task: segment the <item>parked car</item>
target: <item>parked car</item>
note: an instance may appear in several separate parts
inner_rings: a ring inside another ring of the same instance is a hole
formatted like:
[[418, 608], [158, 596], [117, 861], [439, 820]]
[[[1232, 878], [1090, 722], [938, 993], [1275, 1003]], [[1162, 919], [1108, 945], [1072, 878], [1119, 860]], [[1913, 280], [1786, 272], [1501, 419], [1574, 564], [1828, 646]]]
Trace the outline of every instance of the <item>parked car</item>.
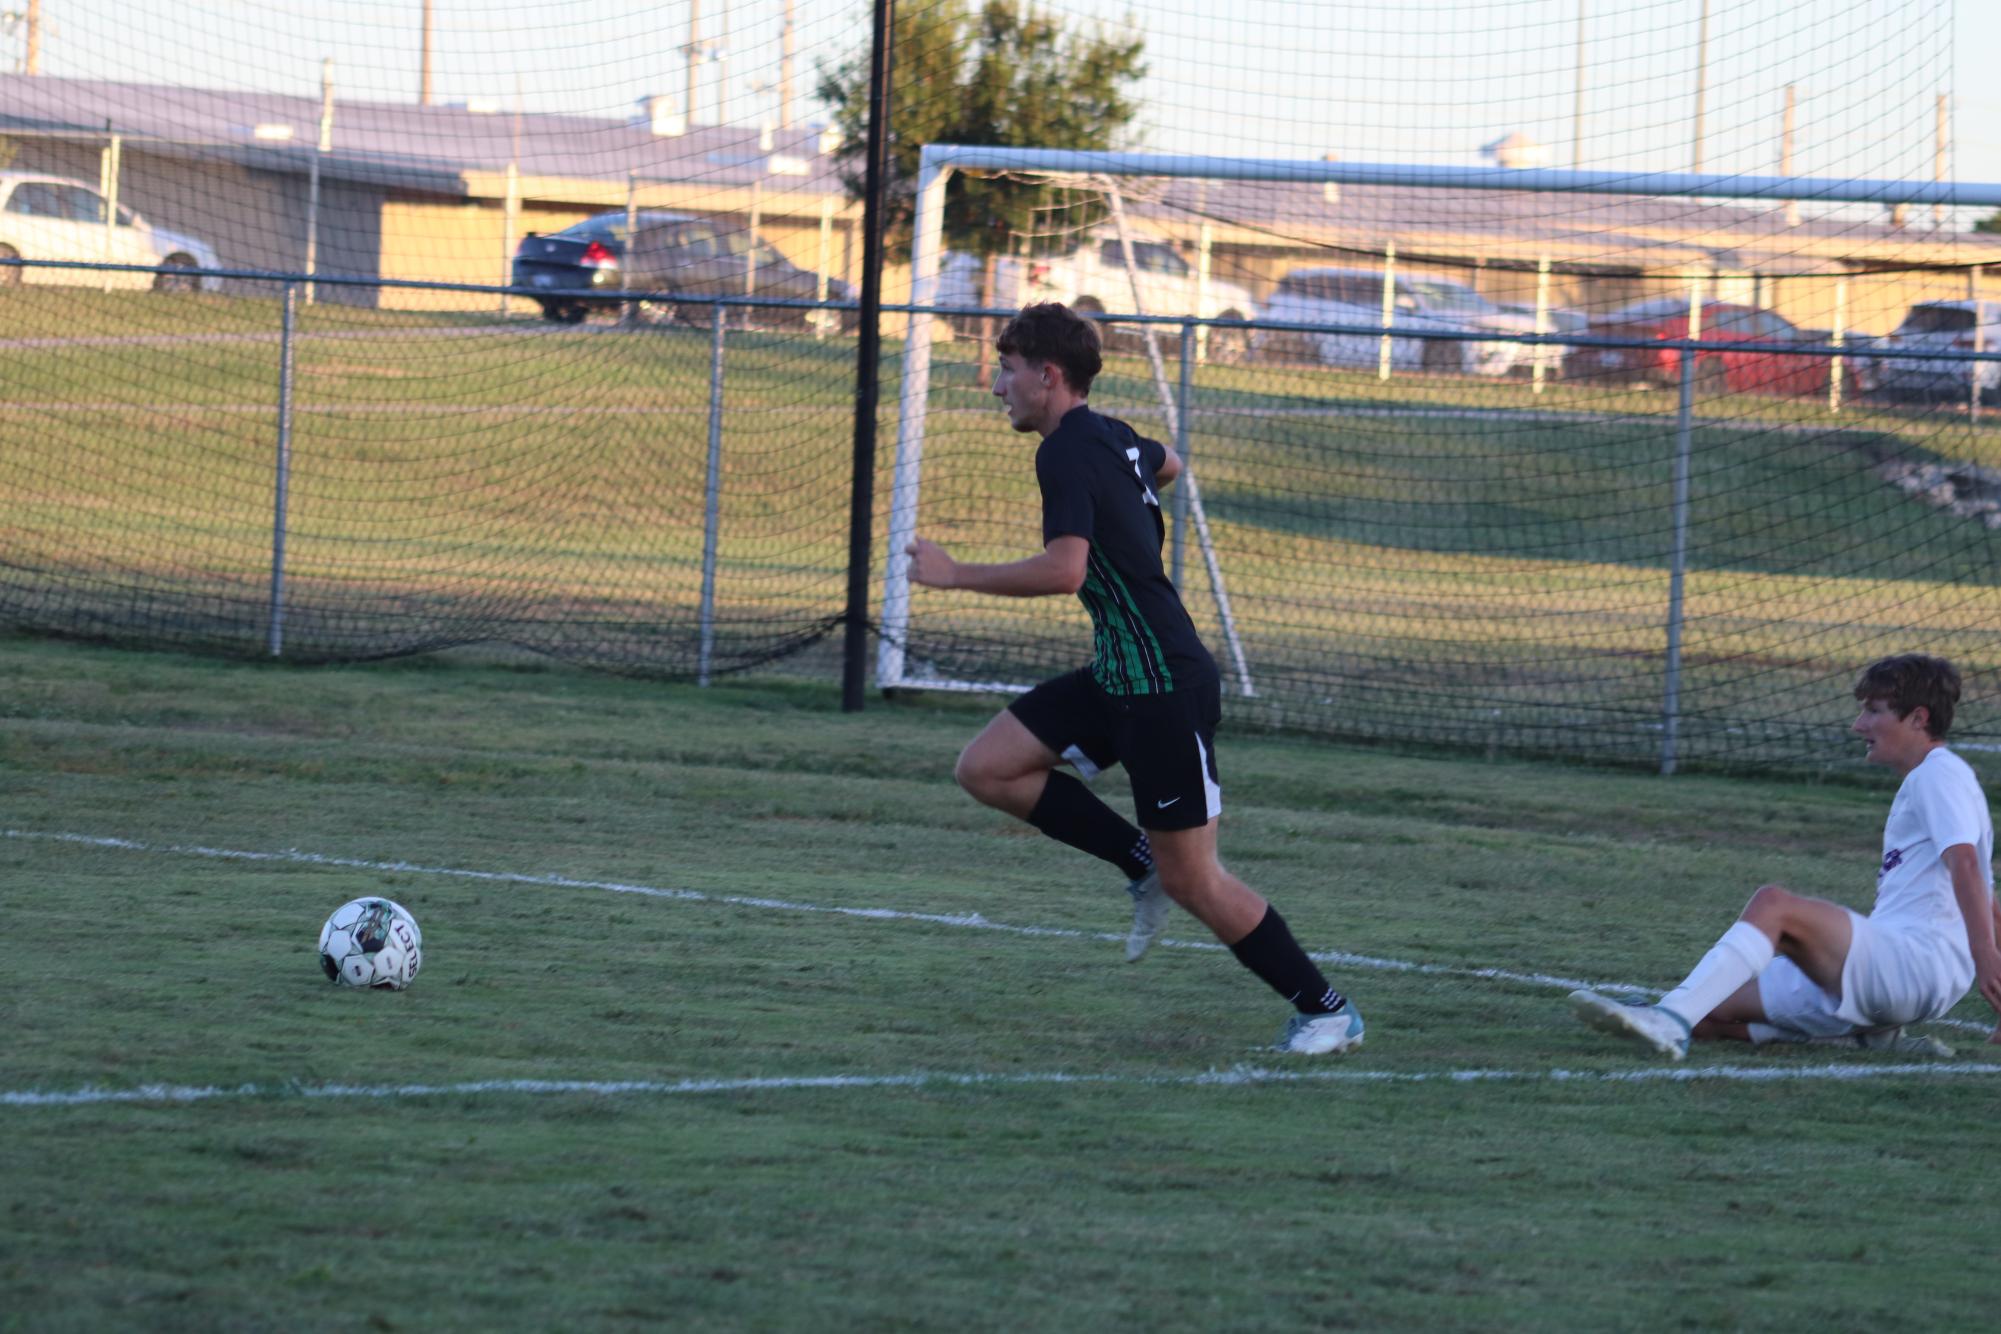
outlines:
[[[156, 228], [122, 204], [117, 207], [115, 225], [106, 229], [106, 200], [95, 187], [65, 177], [19, 172], [0, 172], [0, 259], [58, 260], [169, 267], [177, 270], [218, 269], [222, 263], [213, 248], [194, 238]], [[189, 273], [141, 273], [9, 266], [0, 269], [0, 286], [34, 284], [102, 286], [108, 279], [113, 288], [170, 291], [219, 290], [221, 279]]]
[[1884, 350], [1938, 353], [1923, 359], [1869, 359], [1875, 389], [1887, 396], [1966, 399], [1976, 379], [1984, 403], [2001, 398], [2001, 363], [1957, 359], [1955, 355], [1978, 351], [2001, 352], [2001, 300], [1943, 300], [1912, 304], [1899, 326], [1876, 344]]
[[[1169, 243], [1153, 239], [1131, 239], [1132, 268], [1126, 267], [1125, 246], [1118, 237], [1099, 234], [1066, 255], [1040, 258], [1002, 257], [996, 260], [992, 306], [1010, 310], [1038, 302], [1058, 301], [1085, 315], [1124, 312], [1238, 320], [1255, 319], [1256, 309], [1246, 288], [1212, 276], [1205, 283], [1195, 268]], [[980, 308], [985, 259], [974, 254], [946, 251], [940, 259], [938, 306]], [[1247, 330], [1212, 327], [1205, 340], [1207, 360], [1225, 364], [1241, 360], [1251, 341]], [[1132, 340], [1132, 327], [1113, 327], [1112, 334]]]
[[[1381, 325], [1385, 277], [1379, 269], [1307, 268], [1287, 273], [1265, 306], [1264, 319], [1303, 323]], [[1392, 329], [1533, 334], [1535, 319], [1502, 309], [1466, 284], [1427, 276], [1398, 274], [1393, 277]], [[1532, 345], [1501, 341], [1396, 338], [1392, 337], [1392, 368], [1502, 375], [1531, 367], [1538, 350]], [[1381, 335], [1302, 334], [1274, 331], [1259, 346], [1272, 355], [1299, 355], [1302, 351], [1327, 365], [1378, 365]]]
[[[513, 267], [513, 285], [531, 289], [546, 318], [565, 323], [579, 323], [592, 310], [631, 304], [635, 318], [652, 323], [675, 317], [706, 324], [711, 306], [676, 299], [751, 296], [810, 301], [819, 297], [820, 275], [798, 267], [767, 242], [744, 229], [682, 213], [648, 210], [636, 213], [630, 233], [625, 211], [599, 214], [550, 235], [530, 233], [518, 245]], [[820, 320], [850, 328], [856, 323], [854, 311], [822, 312], [799, 308], [774, 307], [755, 311], [757, 321], [810, 327]], [[832, 277], [825, 280], [828, 301], [852, 301], [851, 285]], [[660, 297], [629, 302], [602, 294], [622, 290], [660, 293]]]
[[[1707, 392], [1794, 394], [1825, 393], [1832, 361], [1828, 356], [1765, 351], [1723, 349], [1698, 353], [1695, 370], [1698, 387]], [[1826, 345], [1829, 331], [1800, 329], [1772, 311], [1730, 302], [1704, 301], [1696, 341], [1720, 343]], [[1636, 380], [1660, 386], [1679, 383], [1680, 353], [1672, 346], [1629, 348], [1576, 347], [1566, 359], [1565, 377], [1583, 380]], [[1661, 342], [1686, 338], [1690, 330], [1687, 299], [1655, 298], [1592, 319], [1589, 332], [1595, 336], [1645, 339]]]
[[[1562, 307], [1544, 307], [1544, 331], [1551, 335], [1589, 332], [1590, 319], [1584, 312]], [[1536, 358], [1541, 360], [1547, 374], [1560, 374], [1572, 348], [1559, 343], [1532, 348], [1534, 358], [1527, 363], [1532, 370]], [[1535, 327], [1536, 309], [1531, 304], [1513, 303], [1501, 305], [1501, 309], [1526, 320], [1531, 331]]]
[[[1382, 321], [1384, 278], [1382, 272], [1353, 269], [1307, 268], [1286, 273], [1265, 304], [1261, 319], [1278, 322], [1379, 327]], [[1260, 329], [1253, 350], [1263, 358], [1304, 359], [1335, 367], [1373, 368], [1380, 362], [1381, 335]], [[1395, 371], [1435, 370], [1456, 371], [1464, 365], [1464, 355], [1456, 342], [1391, 335], [1391, 365]], [[1415, 296], [1399, 283], [1393, 293], [1392, 328], [1408, 332], [1457, 331], [1458, 325], [1419, 314]]]

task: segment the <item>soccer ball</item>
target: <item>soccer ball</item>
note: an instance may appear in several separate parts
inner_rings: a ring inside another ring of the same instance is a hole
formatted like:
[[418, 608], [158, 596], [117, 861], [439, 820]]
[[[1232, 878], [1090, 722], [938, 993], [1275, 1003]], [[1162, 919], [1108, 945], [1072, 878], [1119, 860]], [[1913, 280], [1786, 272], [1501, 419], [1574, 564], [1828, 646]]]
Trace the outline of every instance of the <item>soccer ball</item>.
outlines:
[[336, 909], [323, 926], [318, 945], [320, 963], [329, 980], [338, 985], [402, 990], [416, 977], [422, 962], [422, 934], [415, 919], [403, 906], [384, 898], [369, 897], [353, 900]]

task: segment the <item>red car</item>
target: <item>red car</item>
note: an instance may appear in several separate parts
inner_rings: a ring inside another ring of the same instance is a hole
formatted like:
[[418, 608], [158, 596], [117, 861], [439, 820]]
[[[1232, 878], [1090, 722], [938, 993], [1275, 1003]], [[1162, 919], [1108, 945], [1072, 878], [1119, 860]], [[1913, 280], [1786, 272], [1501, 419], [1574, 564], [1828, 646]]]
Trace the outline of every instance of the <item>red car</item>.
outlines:
[[[1830, 357], [1762, 351], [1709, 350], [1698, 353], [1695, 371], [1698, 388], [1711, 392], [1811, 395], [1827, 392]], [[1712, 300], [1704, 304], [1696, 341], [1720, 343], [1825, 345], [1829, 336], [1826, 331], [1800, 329], [1772, 311]], [[1670, 345], [1657, 348], [1574, 347], [1565, 360], [1566, 379], [1623, 381], [1638, 378], [1659, 385], [1679, 384], [1680, 351]], [[1687, 300], [1661, 298], [1592, 318], [1588, 332], [1593, 336], [1679, 340], [1689, 335]]]

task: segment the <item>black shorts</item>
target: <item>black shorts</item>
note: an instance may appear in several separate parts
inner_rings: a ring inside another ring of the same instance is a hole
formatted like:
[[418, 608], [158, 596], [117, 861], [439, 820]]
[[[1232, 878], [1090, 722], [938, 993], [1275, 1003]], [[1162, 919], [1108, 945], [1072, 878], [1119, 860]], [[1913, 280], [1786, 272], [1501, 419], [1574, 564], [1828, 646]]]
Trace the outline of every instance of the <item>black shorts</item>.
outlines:
[[1107, 693], [1084, 668], [1039, 684], [1007, 707], [1037, 739], [1088, 778], [1118, 763], [1125, 766], [1136, 807], [1136, 823], [1143, 829], [1168, 831], [1202, 827], [1222, 812], [1221, 791], [1213, 743], [1220, 716], [1220, 687], [1218, 682], [1160, 694], [1124, 696]]

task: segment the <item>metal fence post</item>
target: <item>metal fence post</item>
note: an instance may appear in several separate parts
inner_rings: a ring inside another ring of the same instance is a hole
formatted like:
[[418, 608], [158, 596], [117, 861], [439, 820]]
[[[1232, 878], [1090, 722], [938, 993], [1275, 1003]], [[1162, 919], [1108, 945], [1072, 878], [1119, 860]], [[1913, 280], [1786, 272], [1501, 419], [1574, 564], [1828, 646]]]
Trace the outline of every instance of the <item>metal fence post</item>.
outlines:
[[1661, 774], [1670, 776], [1676, 769], [1680, 702], [1684, 585], [1688, 537], [1695, 354], [1685, 341], [1680, 354], [1680, 392], [1673, 477], [1672, 523], [1673, 535], [1670, 573], [1661, 760]]
[[708, 449], [706, 470], [704, 531], [699, 621], [698, 685], [706, 686], [710, 683], [714, 641], [715, 585], [719, 528], [719, 504], [723, 407], [723, 377], [726, 307], [720, 300], [712, 306], [712, 323]]
[[1378, 367], [1378, 380], [1389, 380], [1393, 366], [1393, 337], [1389, 331], [1393, 325], [1395, 309], [1395, 243], [1386, 242], [1381, 305], [1381, 326], [1385, 332], [1380, 337]]
[[[1180, 338], [1180, 364], [1175, 427], [1175, 447], [1184, 469], [1188, 468], [1193, 368], [1197, 345], [1195, 327], [1183, 322]], [[1177, 487], [1174, 497], [1171, 551], [1171, 579], [1177, 590], [1183, 587], [1185, 532], [1188, 520], [1188, 487]]]
[[[1551, 271], [1551, 259], [1543, 254], [1538, 260], [1534, 332], [1539, 336], [1549, 333], [1549, 283]], [[1532, 394], [1543, 394], [1551, 350], [1548, 345], [1537, 345], [1532, 350]]]
[[[1985, 324], [1979, 292], [1984, 266], [1976, 264], [1968, 270], [1968, 296], [1973, 308], [1974, 322], [1973, 350], [1976, 354], [1985, 352]], [[1978, 423], [1981, 415], [1983, 362], [1976, 360], [1969, 363], [1969, 396], [1968, 413], [1970, 422]]]
[[297, 284], [287, 281], [283, 288], [277, 446], [271, 576], [267, 636], [268, 653], [274, 657], [281, 656], [285, 607], [284, 591], [292, 421], [294, 368], [294, 341], [297, 299]]

